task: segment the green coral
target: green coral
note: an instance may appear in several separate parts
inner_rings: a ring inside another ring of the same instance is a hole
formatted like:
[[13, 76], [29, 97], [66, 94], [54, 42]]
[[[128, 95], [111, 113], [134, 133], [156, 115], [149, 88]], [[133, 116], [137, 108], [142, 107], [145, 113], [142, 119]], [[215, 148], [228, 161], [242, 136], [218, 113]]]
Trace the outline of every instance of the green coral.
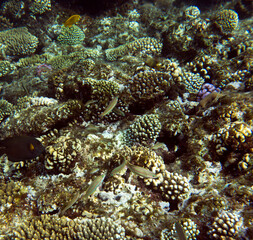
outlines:
[[10, 63], [12, 62], [6, 61], [1, 61], [0, 59], [0, 77], [4, 76], [12, 72], [15, 68], [13, 64]]
[[159, 116], [155, 114], [152, 114], [148, 115], [144, 115], [140, 117], [124, 131], [123, 136], [124, 134], [124, 142], [128, 145], [132, 145], [136, 143], [142, 144], [143, 145], [147, 145], [155, 141], [159, 134], [161, 129], [161, 123], [158, 117]]
[[216, 17], [215, 22], [221, 31], [226, 34], [231, 32], [234, 30], [238, 27], [239, 20], [238, 15], [234, 10], [226, 9], [219, 12], [218, 12]]
[[8, 30], [2, 31], [0, 33], [0, 44], [2, 44], [6, 46], [5, 50], [5, 54], [7, 55], [16, 56], [23, 55], [27, 55], [31, 54], [35, 52], [39, 42], [37, 37], [31, 34], [26, 27], [21, 27], [12, 29]]
[[85, 35], [83, 31], [77, 26], [75, 25], [70, 26], [72, 27], [68, 27], [62, 26], [62, 29], [60, 34], [57, 38], [57, 39], [60, 44], [71, 45], [81, 44], [83, 41], [85, 37]]

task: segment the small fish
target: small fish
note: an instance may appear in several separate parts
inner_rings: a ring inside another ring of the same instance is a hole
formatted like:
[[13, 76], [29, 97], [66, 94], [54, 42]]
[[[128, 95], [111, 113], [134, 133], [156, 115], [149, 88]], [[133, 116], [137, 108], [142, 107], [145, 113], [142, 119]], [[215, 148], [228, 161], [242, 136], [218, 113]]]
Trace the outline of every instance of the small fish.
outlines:
[[84, 107], [88, 107], [88, 106], [97, 102], [97, 100], [88, 100], [84, 105]]
[[66, 27], [70, 27], [74, 24], [78, 22], [80, 19], [80, 15], [73, 15], [67, 19], [64, 23], [65, 28]]
[[182, 226], [179, 222], [176, 222], [175, 225], [176, 230], [179, 240], [187, 240], [187, 239], [186, 235]]
[[127, 163], [127, 167], [135, 174], [145, 178], [158, 178], [158, 176], [156, 174], [149, 170], [145, 168], [138, 166]]
[[115, 113], [120, 116], [125, 117], [125, 113], [119, 109], [118, 108], [114, 108], [113, 111]]
[[25, 160], [29, 160], [35, 158], [41, 154], [45, 149], [41, 142], [35, 138], [34, 137], [26, 136], [18, 136], [9, 138], [0, 141], [0, 155], [5, 154], [3, 153], [7, 154], [9, 160], [13, 162], [16, 162]]
[[81, 195], [79, 191], [78, 193], [74, 195], [74, 196], [66, 205], [61, 211], [60, 209], [59, 215], [60, 217], [63, 216], [66, 211], [75, 204], [80, 197]]
[[103, 111], [100, 115], [100, 118], [104, 118], [103, 117], [111, 112], [117, 104], [119, 96], [118, 98], [118, 96], [116, 97], [110, 101], [108, 105], [104, 111], [104, 113]]
[[85, 198], [83, 199], [87, 199], [90, 196], [94, 194], [94, 193], [97, 189], [100, 185], [101, 186], [106, 175], [106, 173], [103, 174], [95, 178], [93, 182], [90, 184], [85, 193], [83, 197]]
[[110, 175], [111, 176], [113, 176], [117, 174], [122, 171], [124, 167], [125, 167], [127, 163], [125, 159], [124, 160], [122, 164], [121, 164], [117, 167], [113, 169]]

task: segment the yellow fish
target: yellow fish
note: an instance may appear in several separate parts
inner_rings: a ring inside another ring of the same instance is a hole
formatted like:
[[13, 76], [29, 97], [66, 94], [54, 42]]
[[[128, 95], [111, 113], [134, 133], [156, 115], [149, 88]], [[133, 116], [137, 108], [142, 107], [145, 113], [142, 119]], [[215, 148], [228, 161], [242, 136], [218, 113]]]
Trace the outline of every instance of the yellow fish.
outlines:
[[71, 27], [71, 26], [79, 21], [81, 17], [79, 16], [81, 15], [73, 15], [67, 19], [64, 23], [64, 26], [67, 27]]

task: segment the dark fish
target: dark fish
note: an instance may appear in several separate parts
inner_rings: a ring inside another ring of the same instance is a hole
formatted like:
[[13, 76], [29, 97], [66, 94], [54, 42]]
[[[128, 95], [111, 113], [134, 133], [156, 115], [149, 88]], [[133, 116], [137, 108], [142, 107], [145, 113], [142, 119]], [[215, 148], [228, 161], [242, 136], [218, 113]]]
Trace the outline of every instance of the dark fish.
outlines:
[[26, 136], [18, 136], [16, 137], [8, 138], [4, 140], [0, 141], [0, 155], [5, 154], [3, 153], [7, 154], [9, 160], [15, 162], [32, 159], [35, 158], [41, 154], [45, 149], [41, 142], [35, 138], [34, 137]]
[[176, 222], [175, 225], [176, 230], [179, 240], [187, 240], [187, 239], [186, 235], [182, 226], [179, 222]]

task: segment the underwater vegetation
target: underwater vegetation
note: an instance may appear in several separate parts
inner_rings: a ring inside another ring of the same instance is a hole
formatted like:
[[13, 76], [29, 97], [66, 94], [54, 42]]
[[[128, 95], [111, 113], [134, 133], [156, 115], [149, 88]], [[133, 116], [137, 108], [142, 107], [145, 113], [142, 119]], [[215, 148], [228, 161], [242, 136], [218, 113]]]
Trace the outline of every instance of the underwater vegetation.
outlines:
[[92, 1], [90, 5], [86, 1], [6, 0], [0, 4], [0, 239], [29, 240], [51, 239], [152, 240], [253, 240], [253, 24], [253, 2], [249, 0], [203, 1], [167, 0]]

